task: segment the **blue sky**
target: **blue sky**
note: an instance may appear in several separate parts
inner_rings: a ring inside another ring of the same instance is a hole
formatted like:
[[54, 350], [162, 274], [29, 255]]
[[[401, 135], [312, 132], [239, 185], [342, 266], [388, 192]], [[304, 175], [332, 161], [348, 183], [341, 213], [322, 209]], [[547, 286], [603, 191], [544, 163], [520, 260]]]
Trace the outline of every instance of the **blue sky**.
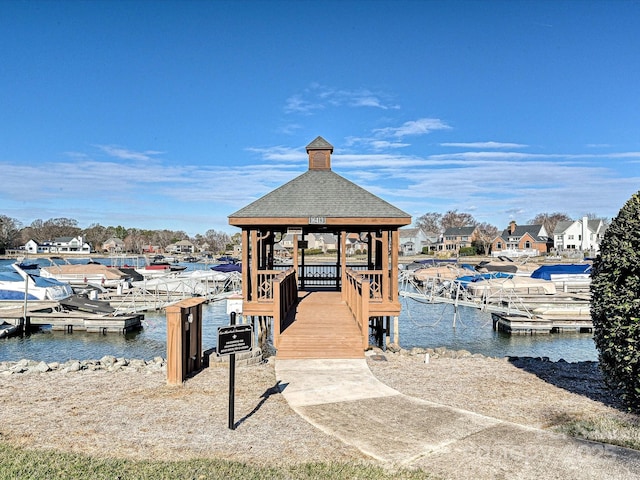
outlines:
[[512, 218], [521, 224], [542, 212], [564, 212], [576, 219], [587, 213], [611, 218], [640, 186], [640, 3], [636, 1], [447, 2], [431, 1], [250, 1], [104, 1], [4, 1], [0, 3], [0, 213], [29, 224], [35, 219], [75, 218], [83, 228], [95, 224], [184, 231], [191, 235], [213, 229], [235, 233], [226, 216], [307, 170], [305, 148], [318, 134], [334, 145], [333, 170], [415, 216], [456, 209], [503, 229]]

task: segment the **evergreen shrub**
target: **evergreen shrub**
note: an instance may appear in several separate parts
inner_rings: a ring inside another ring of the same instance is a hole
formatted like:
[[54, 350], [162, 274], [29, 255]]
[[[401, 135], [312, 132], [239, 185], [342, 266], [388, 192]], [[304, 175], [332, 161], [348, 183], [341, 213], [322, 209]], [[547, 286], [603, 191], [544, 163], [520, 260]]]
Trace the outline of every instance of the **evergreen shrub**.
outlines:
[[591, 277], [591, 314], [594, 326], [594, 339], [599, 355], [600, 367], [609, 386], [620, 392], [622, 398], [631, 411], [640, 412], [640, 192], [636, 192], [626, 203], [607, 229], [600, 246], [600, 253], [594, 261]]

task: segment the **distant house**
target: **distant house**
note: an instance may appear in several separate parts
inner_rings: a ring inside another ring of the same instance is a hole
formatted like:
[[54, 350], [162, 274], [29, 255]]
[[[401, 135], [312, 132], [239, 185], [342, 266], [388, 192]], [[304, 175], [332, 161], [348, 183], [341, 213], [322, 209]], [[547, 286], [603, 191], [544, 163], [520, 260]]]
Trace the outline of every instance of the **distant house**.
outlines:
[[39, 253], [38, 248], [39, 250], [39, 245], [35, 240], [31, 239], [24, 246], [24, 250], [28, 253], [32, 254], [36, 254]]
[[308, 244], [308, 248], [313, 249], [317, 249], [322, 250], [323, 253], [326, 253], [330, 250], [337, 250], [338, 241], [336, 235], [325, 233], [308, 233], [306, 237]]
[[511, 221], [508, 228], [506, 229], [492, 241], [491, 250], [493, 256], [505, 256], [509, 257], [532, 256], [538, 256], [547, 253], [552, 245], [552, 241], [549, 237], [543, 225], [539, 224], [527, 225], [517, 225], [515, 221]]
[[[317, 249], [321, 250], [325, 253], [330, 250], [337, 250], [338, 246], [338, 236], [331, 234], [310, 233], [304, 236], [307, 243], [307, 248], [312, 249]], [[346, 246], [346, 255], [354, 255], [359, 251], [367, 251], [367, 243], [360, 240], [359, 234], [348, 234], [345, 242]], [[294, 245], [294, 234], [288, 232], [282, 239], [279, 244], [288, 251], [292, 252]], [[298, 234], [298, 242], [302, 241], [302, 235]]]
[[446, 229], [442, 237], [441, 242], [438, 247], [438, 249], [450, 254], [458, 254], [461, 248], [471, 247], [478, 238], [479, 234], [478, 228], [475, 226], [468, 226], [466, 227], [451, 227]]
[[102, 251], [110, 253], [119, 253], [124, 252], [125, 248], [125, 242], [121, 239], [117, 237], [111, 237], [105, 241], [102, 245]]
[[81, 235], [77, 237], [58, 237], [51, 241], [39, 243], [33, 240], [29, 240], [25, 245], [25, 251], [34, 254], [58, 254], [85, 255], [91, 253], [91, 247], [87, 242], [86, 243]]
[[355, 233], [348, 233], [347, 236], [345, 244], [346, 244], [346, 255], [354, 255], [358, 253], [362, 253], [367, 252], [368, 246], [366, 241], [362, 241], [359, 234]]
[[554, 248], [559, 252], [576, 250], [584, 252], [589, 252], [598, 253], [604, 233], [605, 227], [603, 221], [599, 219], [589, 220], [587, 216], [575, 221], [564, 221], [558, 222], [553, 233]]
[[[400, 254], [406, 256], [421, 254], [425, 247], [429, 250], [435, 249], [433, 238], [428, 236], [421, 228], [399, 228], [399, 240]], [[437, 235], [434, 240], [437, 241]]]
[[169, 246], [167, 250], [172, 253], [185, 254], [191, 254], [195, 253], [196, 247], [193, 243], [188, 240], [181, 240]]

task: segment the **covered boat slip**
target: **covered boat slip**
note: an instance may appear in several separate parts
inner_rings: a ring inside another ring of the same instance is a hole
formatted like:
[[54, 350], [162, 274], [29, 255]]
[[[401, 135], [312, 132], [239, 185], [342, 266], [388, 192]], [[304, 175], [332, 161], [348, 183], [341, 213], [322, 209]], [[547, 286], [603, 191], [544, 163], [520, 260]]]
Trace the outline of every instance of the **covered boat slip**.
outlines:
[[[309, 159], [308, 171], [229, 216], [229, 224], [242, 228], [242, 259], [243, 315], [256, 319], [263, 328], [270, 325], [278, 358], [352, 358], [355, 353], [361, 357], [368, 346], [370, 324], [379, 326], [377, 334], [390, 334], [392, 319], [399, 317], [398, 277], [399, 228], [411, 223], [411, 217], [385, 201], [331, 171], [332, 146], [319, 136], [306, 147]], [[309, 265], [304, 253], [309, 233], [332, 233], [337, 239], [337, 252], [331, 265]], [[367, 261], [356, 265], [347, 265], [347, 239], [354, 236], [366, 245]], [[277, 266], [273, 261], [286, 236], [291, 239], [291, 265]]]

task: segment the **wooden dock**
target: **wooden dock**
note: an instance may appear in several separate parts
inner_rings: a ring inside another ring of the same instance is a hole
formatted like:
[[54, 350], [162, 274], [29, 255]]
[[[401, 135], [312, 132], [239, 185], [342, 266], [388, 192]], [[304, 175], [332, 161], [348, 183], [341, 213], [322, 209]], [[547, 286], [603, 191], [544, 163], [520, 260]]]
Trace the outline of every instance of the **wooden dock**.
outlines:
[[578, 315], [568, 312], [563, 313], [559, 311], [555, 313], [549, 313], [534, 315], [530, 317], [522, 315], [512, 315], [493, 312], [492, 317], [494, 330], [512, 334], [546, 334], [566, 332], [568, 331], [582, 333], [589, 333], [593, 331], [593, 324], [590, 316], [586, 315]]
[[342, 301], [340, 292], [318, 292], [299, 292], [300, 298], [294, 319], [281, 335], [280, 342], [276, 356], [277, 359], [337, 359], [364, 358], [362, 335], [348, 306]]
[[[117, 316], [95, 314], [79, 311], [57, 311], [27, 310], [27, 325], [38, 326], [50, 325], [53, 330], [62, 330], [70, 333], [74, 331], [82, 331], [106, 334], [111, 333], [125, 334], [138, 329], [142, 326], [143, 315], [138, 314]], [[23, 309], [3, 309], [0, 313], [0, 318], [10, 324], [23, 326], [25, 322]]]

